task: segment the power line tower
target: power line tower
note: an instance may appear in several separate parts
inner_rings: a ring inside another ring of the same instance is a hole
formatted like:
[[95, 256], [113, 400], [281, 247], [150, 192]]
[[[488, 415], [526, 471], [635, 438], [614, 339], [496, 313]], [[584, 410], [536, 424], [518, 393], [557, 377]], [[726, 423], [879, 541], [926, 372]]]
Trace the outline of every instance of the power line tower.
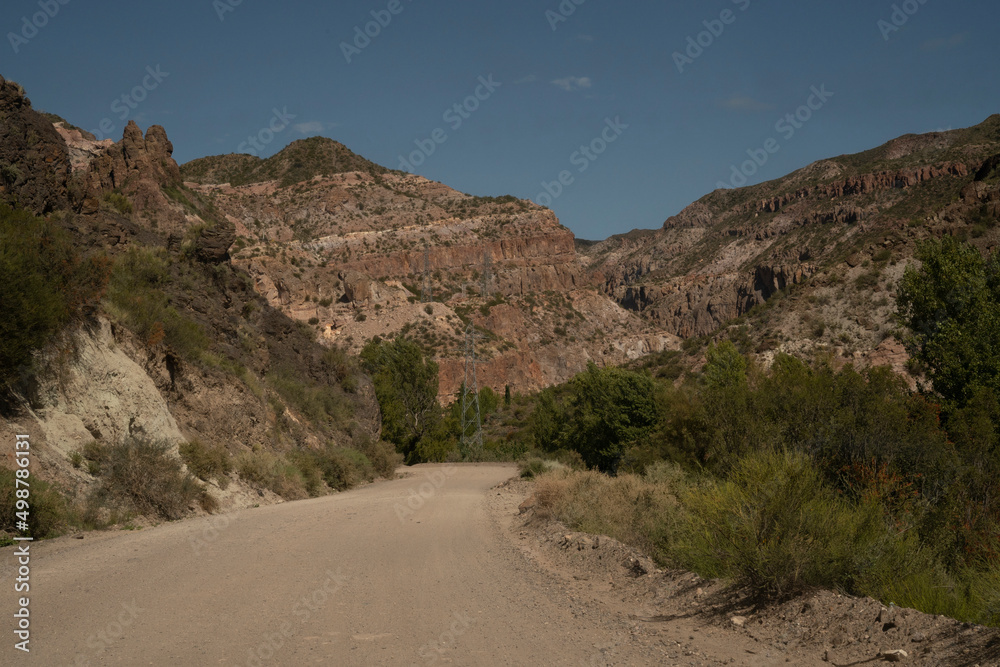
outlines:
[[429, 247], [425, 247], [424, 257], [423, 281], [421, 299], [422, 303], [429, 303], [433, 301], [430, 271], [430, 256]]
[[[476, 357], [475, 346], [478, 335], [472, 323], [467, 326], [465, 342], [465, 375], [462, 387], [462, 422], [461, 449], [464, 456], [473, 460], [479, 460], [483, 451], [483, 439], [478, 384], [476, 369]], [[469, 413], [474, 405], [474, 419]]]
[[489, 299], [491, 295], [492, 269], [492, 261], [488, 246], [484, 246], [483, 257], [482, 286], [481, 292], [484, 299]]

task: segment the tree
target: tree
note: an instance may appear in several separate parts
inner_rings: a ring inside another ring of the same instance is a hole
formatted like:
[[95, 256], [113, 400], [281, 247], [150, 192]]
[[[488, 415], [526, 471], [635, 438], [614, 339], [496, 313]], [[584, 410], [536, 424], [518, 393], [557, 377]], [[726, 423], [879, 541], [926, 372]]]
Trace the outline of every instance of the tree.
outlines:
[[428, 450], [440, 436], [441, 409], [437, 399], [439, 383], [439, 364], [425, 358], [421, 349], [416, 343], [401, 337], [391, 342], [373, 340], [362, 349], [361, 357], [366, 369], [373, 377], [376, 394], [382, 413], [383, 435], [389, 441], [394, 443], [410, 464], [427, 459]]
[[912, 356], [925, 365], [935, 391], [954, 406], [960, 407], [966, 404], [980, 387], [1000, 394], [1000, 264], [996, 255], [988, 262], [975, 247], [947, 236], [939, 241], [932, 240], [918, 246], [917, 258], [923, 263], [920, 268], [908, 268], [900, 284], [898, 300], [899, 317], [911, 332], [904, 340]]
[[653, 379], [646, 374], [611, 367], [602, 369], [590, 362], [586, 372], [575, 377], [571, 382], [572, 394], [570, 401], [571, 418], [568, 422], [566, 441], [570, 448], [579, 452], [587, 465], [605, 471], [614, 472], [626, 448], [643, 440], [650, 432], [656, 421]]
[[733, 343], [727, 340], [716, 345], [711, 343], [707, 351], [707, 360], [704, 370], [704, 378], [707, 386], [714, 389], [733, 388], [747, 384], [747, 361], [739, 352]]

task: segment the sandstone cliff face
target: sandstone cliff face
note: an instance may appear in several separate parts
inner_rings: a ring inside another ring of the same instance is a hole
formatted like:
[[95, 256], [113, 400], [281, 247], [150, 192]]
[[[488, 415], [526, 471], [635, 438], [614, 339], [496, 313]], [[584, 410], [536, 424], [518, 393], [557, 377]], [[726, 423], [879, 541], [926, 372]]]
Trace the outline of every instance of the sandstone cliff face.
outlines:
[[[497, 390], [534, 391], [569, 378], [586, 368], [587, 362], [618, 363], [680, 342], [593, 289], [599, 284], [577, 254], [573, 234], [550, 211], [514, 198], [476, 198], [420, 177], [376, 168], [320, 175], [287, 186], [276, 180], [235, 185], [217, 183], [225, 165], [210, 159], [197, 168], [185, 164], [185, 174], [206, 173], [207, 184], [186, 184], [212, 201], [235, 226], [243, 247], [232, 260], [252, 276], [257, 290], [269, 303], [299, 321], [312, 323], [324, 341], [357, 351], [374, 336], [389, 337], [405, 332], [432, 350], [441, 367], [441, 398], [447, 402], [462, 383], [464, 328], [469, 320], [495, 335], [482, 343], [481, 383]], [[411, 303], [422, 297], [425, 269], [434, 304]], [[488, 297], [482, 296], [483, 276], [488, 273]], [[267, 171], [267, 164], [255, 164], [256, 171]], [[278, 154], [276, 164], [289, 162]], [[285, 151], [301, 153], [294, 145]]]
[[32, 412], [48, 445], [66, 457], [73, 451], [79, 451], [88, 441], [99, 440], [110, 443], [121, 443], [131, 435], [166, 441], [175, 445], [184, 439], [165, 400], [146, 371], [127, 354], [118, 343], [107, 320], [101, 320], [93, 332], [82, 331], [78, 334], [76, 355], [54, 374], [45, 376], [39, 391], [40, 403]]

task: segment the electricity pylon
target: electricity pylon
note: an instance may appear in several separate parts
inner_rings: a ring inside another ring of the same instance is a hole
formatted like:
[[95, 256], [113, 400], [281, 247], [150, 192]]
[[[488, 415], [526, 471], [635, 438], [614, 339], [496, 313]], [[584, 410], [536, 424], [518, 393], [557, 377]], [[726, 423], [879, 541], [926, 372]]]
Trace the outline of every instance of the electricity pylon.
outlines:
[[[462, 425], [461, 448], [464, 455], [473, 460], [479, 459], [483, 451], [483, 439], [477, 375], [475, 345], [478, 335], [472, 323], [467, 326], [465, 342], [465, 375], [462, 387]], [[469, 413], [474, 404], [474, 421]]]

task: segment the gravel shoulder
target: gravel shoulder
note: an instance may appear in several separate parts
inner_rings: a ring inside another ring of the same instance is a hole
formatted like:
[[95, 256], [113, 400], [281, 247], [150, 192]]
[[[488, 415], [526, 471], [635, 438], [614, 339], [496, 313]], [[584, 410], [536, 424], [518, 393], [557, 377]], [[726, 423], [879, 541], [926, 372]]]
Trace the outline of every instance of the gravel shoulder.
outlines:
[[[166, 524], [137, 531], [89, 534], [32, 544], [30, 567], [31, 654], [14, 650], [12, 634], [17, 597], [5, 582], [0, 607], [7, 639], [0, 648], [0, 664], [81, 665], [691, 665], [860, 664], [884, 649], [906, 648], [914, 665], [998, 665], [998, 633], [893, 609], [895, 628], [883, 631], [879, 604], [822, 593], [778, 607], [756, 611], [718, 585], [684, 573], [657, 571], [649, 560], [610, 539], [572, 533], [559, 525], [520, 514], [518, 507], [532, 490], [511, 465], [458, 465], [408, 467], [400, 478], [337, 495]], [[0, 549], [0, 571], [7, 582], [13, 582], [12, 548]], [[744, 616], [744, 627], [733, 626], [732, 616]]]
[[633, 665], [627, 648], [643, 647], [648, 655], [661, 651], [665, 657], [661, 664], [770, 666], [783, 664], [842, 666], [898, 662], [910, 665], [978, 667], [1000, 666], [1000, 631], [892, 606], [886, 608], [876, 600], [820, 591], [779, 604], [759, 606], [717, 581], [707, 581], [689, 572], [660, 570], [649, 558], [610, 538], [573, 532], [560, 523], [534, 515], [531, 482], [511, 479], [499, 488], [491, 501], [509, 540], [518, 545], [521, 553], [561, 587], [575, 610], [584, 615], [598, 615], [619, 632], [620, 644], [603, 648], [590, 665]]

